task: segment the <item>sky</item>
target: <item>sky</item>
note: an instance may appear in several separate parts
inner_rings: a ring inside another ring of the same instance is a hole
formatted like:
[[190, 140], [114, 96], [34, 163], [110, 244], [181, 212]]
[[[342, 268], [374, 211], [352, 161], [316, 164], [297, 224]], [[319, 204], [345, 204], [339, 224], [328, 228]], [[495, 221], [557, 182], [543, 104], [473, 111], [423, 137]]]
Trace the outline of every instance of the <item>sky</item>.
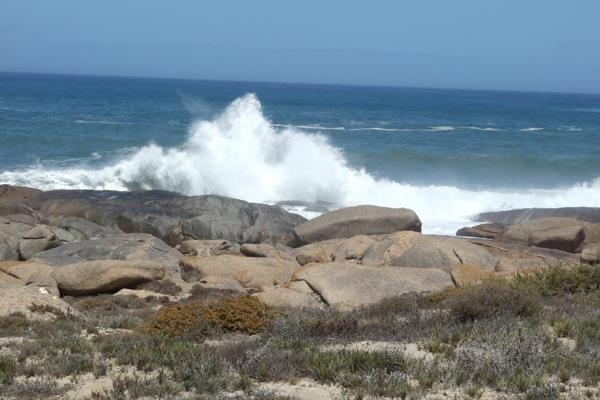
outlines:
[[229, 80], [293, 82], [423, 87], [600, 93], [600, 1], [596, 0], [303, 0], [174, 0], [170, 1], [140, 0], [0, 0], [0, 71], [160, 77]]

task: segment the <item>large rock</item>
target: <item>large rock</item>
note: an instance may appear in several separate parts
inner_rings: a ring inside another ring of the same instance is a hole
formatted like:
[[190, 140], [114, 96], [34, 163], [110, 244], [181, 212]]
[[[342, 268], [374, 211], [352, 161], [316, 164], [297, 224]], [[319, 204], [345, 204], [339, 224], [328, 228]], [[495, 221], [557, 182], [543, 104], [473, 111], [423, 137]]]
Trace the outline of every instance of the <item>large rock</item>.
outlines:
[[477, 267], [472, 266], [464, 264], [457, 264], [452, 268], [451, 273], [452, 279], [454, 283], [457, 287], [463, 287], [475, 284], [480, 282], [483, 280], [495, 276], [493, 272]]
[[537, 208], [519, 209], [482, 213], [474, 218], [475, 221], [497, 223], [506, 225], [520, 223], [541, 218], [553, 218], [557, 217], [577, 219], [578, 220], [591, 223], [600, 223], [600, 208], [584, 207], [565, 207], [561, 208]]
[[293, 273], [297, 266], [295, 262], [281, 259], [244, 257], [225, 255], [215, 257], [184, 257], [182, 261], [183, 267], [192, 269], [198, 272], [202, 276], [219, 276], [236, 279], [243, 287], [250, 289], [264, 290], [277, 285], [283, 285], [290, 281]]
[[49, 224], [62, 229], [68, 232], [73, 236], [74, 240], [89, 240], [106, 237], [112, 235], [120, 233], [120, 231], [94, 223], [85, 219], [76, 217], [67, 217], [62, 216], [58, 217], [49, 217]]
[[450, 275], [438, 269], [383, 267], [368, 266], [348, 262], [340, 263], [314, 264], [303, 268], [295, 274], [295, 280], [304, 280], [328, 305], [353, 308], [377, 303], [385, 299], [411, 293], [421, 293], [438, 291], [453, 285]]
[[64, 234], [61, 241], [59, 234], [49, 227], [45, 225], [38, 225], [22, 235], [19, 241], [19, 253], [22, 259], [27, 260], [31, 258], [39, 252], [57, 247], [65, 242], [73, 241], [74, 239], [68, 232], [63, 231]]
[[334, 239], [313, 243], [294, 249], [295, 258], [300, 265], [304, 265], [315, 262], [318, 263], [335, 262], [342, 262], [348, 260], [353, 260], [360, 261], [368, 250], [381, 238], [362, 235], [358, 235], [347, 239]]
[[[263, 242], [288, 244], [292, 245], [296, 243], [293, 227], [305, 221], [303, 217], [286, 212], [279, 207], [252, 203], [224, 197], [211, 195], [190, 197], [171, 192], [157, 190], [124, 192], [77, 190], [61, 190], [44, 192], [34, 191], [28, 192], [28, 189], [4, 186], [0, 193], [0, 210], [4, 208], [12, 213], [23, 212], [23, 208], [39, 214], [46, 218], [57, 217], [78, 217], [106, 227], [128, 233], [149, 233], [174, 246], [188, 240], [222, 239], [237, 242], [259, 243]], [[98, 237], [87, 235], [87, 227], [83, 232], [87, 238]]]
[[581, 253], [581, 260], [586, 263], [593, 264], [600, 264], [600, 243], [592, 243], [594, 244], [589, 244], [584, 247]]
[[460, 236], [477, 238], [494, 239], [499, 235], [505, 230], [505, 226], [503, 224], [493, 223], [485, 223], [487, 224], [482, 224], [471, 227], [465, 227], [460, 229], [456, 232], [456, 236]]
[[294, 231], [300, 240], [304, 244], [339, 238], [349, 238], [356, 235], [370, 235], [385, 234], [400, 231], [421, 231], [421, 222], [418, 217], [412, 210], [401, 208], [389, 208], [373, 206], [356, 206], [342, 209], [327, 213], [295, 227]]
[[377, 242], [367, 251], [362, 260], [364, 264], [419, 268], [428, 268], [439, 269], [449, 272], [455, 264], [469, 264], [493, 272], [498, 261], [487, 250], [464, 239], [452, 237], [431, 235], [424, 235], [414, 232], [399, 232]]
[[579, 263], [579, 257], [571, 253], [558, 250], [536, 247], [529, 247], [521, 244], [509, 243], [479, 239], [470, 239], [469, 241], [475, 245], [482, 247], [498, 260], [496, 267], [496, 272], [507, 275], [512, 275], [530, 270], [535, 270], [559, 264], [563, 264], [574, 265]]
[[576, 252], [586, 239], [586, 230], [593, 238], [597, 235], [595, 226], [581, 221], [569, 218], [540, 218], [509, 226], [497, 239], [504, 242], [515, 243], [524, 245], [555, 249], [571, 252]]
[[11, 260], [19, 260], [18, 239], [5, 233], [0, 230], [0, 261]]
[[0, 215], [5, 216], [15, 214], [35, 215], [34, 207], [38, 204], [37, 200], [42, 193], [40, 190], [30, 188], [6, 185], [0, 185]]
[[155, 280], [159, 280], [165, 278], [165, 267], [159, 263], [136, 261], [104, 260], [80, 262], [55, 268], [52, 274], [57, 283], [60, 292], [64, 295], [86, 295], [115, 292], [121, 289], [134, 287], [139, 284]]
[[262, 303], [273, 306], [278, 307], [301, 308], [299, 309], [309, 308], [316, 309], [323, 308], [324, 304], [319, 300], [317, 296], [291, 290], [287, 288], [274, 288], [252, 295], [259, 299]]
[[239, 244], [226, 240], [187, 240], [177, 247], [182, 254], [190, 256], [201, 256], [208, 257], [226, 254], [236, 255], [240, 255]]
[[61, 315], [66, 315], [82, 317], [80, 313], [62, 300], [55, 296], [41, 292], [39, 288], [19, 286], [2, 286], [0, 283], [0, 316], [6, 316], [18, 313], [25, 315], [27, 318], [35, 320], [43, 320], [54, 319]]
[[49, 293], [56, 296], [59, 295], [58, 287], [56, 281], [52, 276], [54, 268], [44, 264], [28, 262], [12, 261], [0, 262], [0, 271], [1, 271], [19, 280], [19, 284], [26, 286], [31, 286], [44, 289]]
[[295, 256], [292, 249], [284, 245], [278, 244], [273, 245], [264, 243], [258, 244], [247, 243], [240, 246], [240, 253], [248, 257], [255, 257], [278, 258], [294, 261], [297, 260]]
[[62, 266], [84, 261], [105, 260], [117, 260], [141, 262], [147, 261], [163, 266], [166, 270], [169, 278], [178, 281], [181, 277], [179, 262], [182, 257], [180, 253], [166, 244], [161, 240], [147, 234], [120, 234], [98, 239], [71, 243], [36, 254], [32, 261], [53, 266]]

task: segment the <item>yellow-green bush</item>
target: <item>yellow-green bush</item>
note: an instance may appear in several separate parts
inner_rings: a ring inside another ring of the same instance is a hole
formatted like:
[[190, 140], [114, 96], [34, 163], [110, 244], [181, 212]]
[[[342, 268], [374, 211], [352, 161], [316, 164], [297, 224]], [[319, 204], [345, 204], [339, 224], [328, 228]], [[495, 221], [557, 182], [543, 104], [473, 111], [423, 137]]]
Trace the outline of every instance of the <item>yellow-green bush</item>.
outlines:
[[270, 324], [276, 314], [275, 309], [261, 302], [256, 297], [246, 296], [234, 298], [226, 298], [215, 302], [205, 307], [202, 311], [202, 315], [211, 325], [228, 332], [237, 332], [251, 334], [257, 333]]
[[194, 302], [163, 307], [154, 316], [150, 321], [145, 324], [141, 331], [146, 334], [166, 336], [172, 337], [206, 333], [210, 328], [218, 329], [227, 332], [235, 332], [251, 334], [257, 333], [266, 327], [271, 322], [275, 315], [275, 309], [264, 304], [254, 297], [244, 296], [233, 298], [224, 298], [208, 305], [204, 305], [198, 302]]

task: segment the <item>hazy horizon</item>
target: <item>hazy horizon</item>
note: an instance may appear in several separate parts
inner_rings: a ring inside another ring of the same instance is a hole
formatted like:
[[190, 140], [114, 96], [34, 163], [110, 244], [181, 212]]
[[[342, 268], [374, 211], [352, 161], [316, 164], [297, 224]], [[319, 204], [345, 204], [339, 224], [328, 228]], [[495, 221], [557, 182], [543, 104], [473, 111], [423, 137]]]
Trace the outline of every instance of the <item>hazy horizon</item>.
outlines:
[[113, 0], [90, 4], [69, 0], [46, 2], [38, 0], [5, 0], [0, 22], [0, 70], [8, 72], [168, 78], [235, 81], [304, 83], [394, 87], [582, 93], [600, 93], [600, 34], [595, 19], [600, 13], [600, 3], [589, 0], [578, 1], [576, 5], [555, 0], [539, 3], [511, 0], [494, 4], [465, 0], [448, 3], [437, 1], [406, 2], [382, 1], [375, 5], [344, 1], [287, 3], [266, 0], [249, 3], [180, 1], [176, 6], [156, 1], [133, 0], [124, 4]]

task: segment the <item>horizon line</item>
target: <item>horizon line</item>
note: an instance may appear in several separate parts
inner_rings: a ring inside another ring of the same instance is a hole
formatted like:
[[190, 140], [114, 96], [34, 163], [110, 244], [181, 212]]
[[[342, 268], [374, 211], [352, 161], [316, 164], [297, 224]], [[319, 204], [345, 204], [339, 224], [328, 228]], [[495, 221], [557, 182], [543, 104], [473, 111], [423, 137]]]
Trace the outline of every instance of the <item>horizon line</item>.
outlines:
[[463, 88], [453, 87], [413, 86], [364, 84], [354, 83], [327, 83], [296, 81], [297, 82], [281, 81], [253, 80], [233, 79], [188, 78], [184, 77], [149, 76], [133, 75], [122, 75], [75, 73], [16, 71], [8, 71], [0, 70], [0, 74], [61, 76], [72, 77], [111, 78], [142, 79], [191, 81], [243, 83], [275, 84], [286, 85], [303, 85], [326, 86], [356, 87], [369, 88], [406, 89], [441, 90], [470, 91], [512, 93], [549, 94], [580, 95], [588, 95], [595, 96], [600, 95], [600, 92], [553, 91], [549, 90], [502, 89]]

